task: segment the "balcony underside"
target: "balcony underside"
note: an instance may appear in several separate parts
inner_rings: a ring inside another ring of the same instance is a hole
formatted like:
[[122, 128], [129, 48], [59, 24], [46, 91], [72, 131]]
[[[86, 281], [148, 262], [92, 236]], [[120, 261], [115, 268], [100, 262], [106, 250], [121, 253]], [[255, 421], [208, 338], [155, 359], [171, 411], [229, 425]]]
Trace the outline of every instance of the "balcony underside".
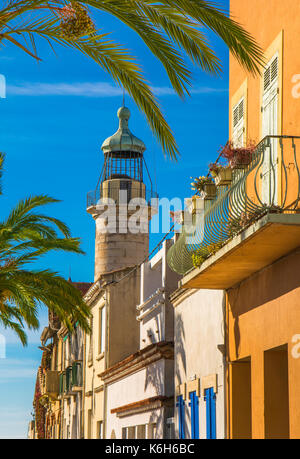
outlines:
[[233, 287], [250, 276], [271, 264], [295, 249], [300, 246], [300, 214], [267, 214], [229, 242], [214, 255], [210, 257], [198, 268], [192, 269], [180, 282], [180, 287], [185, 288], [218, 289], [228, 289]]

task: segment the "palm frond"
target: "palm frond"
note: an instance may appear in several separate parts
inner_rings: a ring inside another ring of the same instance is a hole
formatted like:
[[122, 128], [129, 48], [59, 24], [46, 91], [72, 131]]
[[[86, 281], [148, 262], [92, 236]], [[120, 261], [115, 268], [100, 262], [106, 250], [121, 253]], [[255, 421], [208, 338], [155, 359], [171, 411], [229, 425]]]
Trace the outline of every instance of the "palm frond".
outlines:
[[[42, 304], [55, 312], [63, 323], [71, 330], [76, 320], [84, 330], [89, 331], [88, 319], [90, 314], [89, 310], [83, 301], [81, 294], [75, 287], [56, 273], [47, 270], [37, 271], [30, 269], [33, 262], [37, 261], [44, 255], [51, 251], [62, 251], [80, 254], [84, 253], [80, 247], [80, 239], [72, 237], [68, 228], [64, 223], [57, 219], [44, 214], [35, 213], [36, 208], [59, 201], [44, 195], [41, 196], [32, 196], [20, 202], [10, 213], [7, 219], [0, 224], [0, 320], [4, 327], [9, 327], [17, 333], [23, 343], [26, 343], [26, 335], [23, 331], [23, 325], [35, 329], [39, 327], [38, 314], [39, 308]], [[58, 232], [62, 233], [64, 237], [59, 237]]]
[[[209, 45], [204, 33], [204, 27], [213, 30], [226, 44], [230, 51], [247, 70], [253, 73], [258, 73], [263, 63], [262, 51], [251, 35], [244, 30], [234, 19], [228, 17], [228, 13], [214, 2], [199, 0], [164, 0], [156, 3], [151, 0], [72, 0], [72, 4], [85, 5], [113, 15], [137, 33], [153, 54], [164, 66], [174, 90], [182, 97], [190, 91], [192, 74], [185, 61], [185, 55], [195, 64], [206, 71], [217, 74], [221, 71], [221, 62]], [[67, 37], [61, 32], [59, 11], [70, 2], [63, 0], [54, 0], [50, 3], [45, 0], [16, 0], [0, 10], [0, 42], [6, 40], [12, 42], [36, 59], [40, 59], [37, 53], [35, 37], [42, 37], [51, 45], [57, 43], [76, 49], [93, 60], [112, 76], [115, 82], [124, 87], [144, 114], [154, 134], [160, 143], [165, 154], [174, 160], [178, 155], [178, 149], [172, 132], [149, 85], [135, 59], [125, 48], [106, 39], [107, 35], [91, 32], [79, 37]], [[28, 37], [31, 47], [26, 43]], [[20, 38], [24, 40], [25, 44], [21, 43]]]

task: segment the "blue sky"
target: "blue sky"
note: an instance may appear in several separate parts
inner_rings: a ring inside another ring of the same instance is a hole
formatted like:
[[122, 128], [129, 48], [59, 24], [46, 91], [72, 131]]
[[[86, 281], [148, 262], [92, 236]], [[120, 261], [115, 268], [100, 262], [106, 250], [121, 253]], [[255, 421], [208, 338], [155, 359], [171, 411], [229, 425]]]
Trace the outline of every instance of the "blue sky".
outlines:
[[[0, 149], [6, 153], [6, 160], [1, 201], [1, 217], [5, 218], [10, 209], [22, 198], [34, 194], [45, 193], [63, 201], [47, 208], [47, 213], [60, 218], [70, 226], [73, 235], [81, 238], [85, 256], [58, 254], [50, 255], [35, 266], [39, 268], [51, 268], [68, 278], [70, 266], [73, 281], [92, 281], [94, 266], [94, 223], [91, 216], [85, 212], [87, 192], [95, 188], [104, 161], [100, 148], [104, 139], [115, 132], [117, 128], [116, 112], [122, 101], [121, 92], [97, 65], [75, 52], [57, 46], [56, 57], [46, 43], [38, 42], [39, 55], [44, 59], [39, 65], [28, 56], [10, 45], [0, 48], [0, 74], [5, 75], [7, 86], [7, 98], [0, 100]], [[194, 86], [191, 98], [181, 101], [170, 89], [170, 85], [162, 67], [152, 56], [135, 34], [107, 15], [94, 14], [97, 24], [105, 24], [105, 30], [112, 32], [114, 39], [125, 44], [139, 59], [162, 105], [164, 113], [174, 132], [181, 154], [179, 161], [175, 164], [165, 159], [143, 116], [127, 95], [126, 102], [132, 113], [130, 124], [131, 130], [146, 143], [147, 149], [145, 156], [153, 181], [155, 176], [160, 197], [186, 197], [190, 196], [190, 177], [206, 174], [208, 164], [216, 158], [220, 146], [228, 140], [228, 54], [224, 45], [213, 34], [209, 34], [210, 42], [223, 62], [223, 76], [215, 78], [196, 70], [194, 74]], [[24, 349], [17, 341], [15, 336], [0, 328], [6, 339], [6, 359], [0, 359], [0, 438], [18, 438], [26, 437], [32, 404], [36, 373], [40, 360], [41, 352], [38, 348], [40, 332], [30, 333], [28, 347]], [[46, 325], [47, 311], [41, 310], [40, 317], [41, 329]], [[155, 235], [149, 239], [152, 248], [162, 235]]]

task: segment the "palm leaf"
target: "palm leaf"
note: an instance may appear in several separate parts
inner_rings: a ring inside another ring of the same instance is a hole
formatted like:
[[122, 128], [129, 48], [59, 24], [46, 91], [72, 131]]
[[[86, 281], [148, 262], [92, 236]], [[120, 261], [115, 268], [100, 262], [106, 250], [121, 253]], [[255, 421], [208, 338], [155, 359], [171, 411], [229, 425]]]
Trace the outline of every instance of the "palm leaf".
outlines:
[[[212, 2], [201, 0], [164, 0], [156, 3], [151, 0], [82, 0], [77, 2], [113, 15], [137, 33], [156, 57], [160, 60], [166, 71], [174, 90], [182, 97], [189, 92], [192, 75], [184, 60], [186, 54], [192, 62], [204, 70], [213, 73], [219, 73], [221, 68], [220, 61], [208, 44], [202, 28], [212, 29], [226, 44], [230, 51], [247, 70], [253, 73], [258, 73], [263, 62], [262, 51], [253, 38], [234, 20], [228, 17], [227, 12]], [[50, 3], [45, 0], [17, 0], [7, 4], [0, 12], [0, 41], [7, 40], [13, 43], [38, 60], [35, 36], [45, 38], [52, 47], [53, 42], [76, 49], [93, 60], [112, 76], [115, 82], [126, 89], [146, 117], [151, 128], [161, 145], [164, 153], [174, 160], [178, 155], [178, 149], [172, 132], [160, 109], [159, 105], [134, 57], [123, 47], [106, 39], [107, 34], [91, 33], [71, 39], [64, 36], [58, 24], [60, 19], [56, 10], [69, 3], [64, 0], [57, 0]], [[25, 45], [15, 38], [16, 34], [25, 41]], [[45, 9], [51, 14], [48, 18], [42, 14]], [[31, 44], [31, 49], [26, 42], [27, 36]], [[29, 12], [37, 12], [33, 19]]]

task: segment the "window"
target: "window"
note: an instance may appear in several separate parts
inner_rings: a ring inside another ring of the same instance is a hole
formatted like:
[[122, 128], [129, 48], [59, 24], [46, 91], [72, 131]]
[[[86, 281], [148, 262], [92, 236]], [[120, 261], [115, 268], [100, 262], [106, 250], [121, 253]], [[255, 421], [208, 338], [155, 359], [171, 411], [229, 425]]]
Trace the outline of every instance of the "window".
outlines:
[[176, 406], [178, 409], [179, 431], [179, 438], [181, 439], [185, 439], [185, 403], [182, 395], [181, 395], [177, 397], [177, 401]]
[[92, 364], [93, 360], [93, 317], [91, 317], [90, 320], [90, 326], [91, 332], [89, 336], [88, 338], [87, 336], [87, 340], [89, 340], [89, 345], [88, 360], [88, 364]]
[[127, 437], [127, 431], [126, 427], [123, 427], [122, 430], [122, 439], [126, 439]]
[[137, 428], [137, 439], [145, 439], [146, 437], [146, 425], [138, 425]]
[[232, 140], [235, 147], [242, 147], [244, 144], [244, 124], [245, 102], [245, 98], [243, 97], [238, 103], [238, 104], [233, 107], [233, 131]]
[[204, 399], [206, 403], [206, 438], [209, 439], [216, 439], [216, 396], [212, 387], [207, 389], [205, 389], [205, 397]]
[[152, 423], [148, 424], [147, 434], [147, 438], [150, 439], [155, 439], [156, 437], [156, 423]]
[[99, 309], [99, 325], [98, 344], [98, 353], [101, 354], [104, 352], [105, 348], [105, 314], [106, 310], [105, 306]]
[[199, 439], [199, 400], [195, 390], [189, 394], [190, 402], [189, 401], [191, 420], [191, 439]]
[[130, 439], [135, 439], [136, 437], [136, 427], [134, 426], [132, 426], [127, 428], [127, 438]]
[[264, 137], [268, 135], [277, 135], [277, 121], [278, 105], [279, 69], [278, 64], [279, 62], [277, 53], [269, 62], [266, 67], [264, 71], [263, 78], [263, 89], [262, 112], [262, 136]]
[[99, 439], [103, 439], [103, 421], [98, 421], [97, 424], [97, 438]]

